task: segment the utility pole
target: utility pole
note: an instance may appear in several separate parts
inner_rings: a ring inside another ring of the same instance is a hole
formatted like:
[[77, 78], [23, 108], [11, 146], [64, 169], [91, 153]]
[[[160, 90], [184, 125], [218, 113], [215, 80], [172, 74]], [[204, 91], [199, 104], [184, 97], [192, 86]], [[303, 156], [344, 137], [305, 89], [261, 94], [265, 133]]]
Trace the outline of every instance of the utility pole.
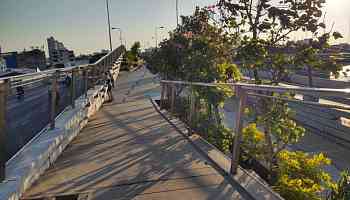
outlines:
[[158, 28], [156, 28], [155, 31], [155, 46], [157, 50], [158, 46], [158, 40], [157, 37], [158, 39], [157, 32]]
[[112, 51], [112, 45], [111, 30], [110, 22], [109, 7], [109, 0], [106, 0], [107, 14], [108, 24], [109, 38], [110, 47], [110, 51]]
[[178, 4], [178, 0], [176, 0], [176, 16], [177, 28], [179, 25], [179, 17], [178, 19], [179, 15], [179, 11]]

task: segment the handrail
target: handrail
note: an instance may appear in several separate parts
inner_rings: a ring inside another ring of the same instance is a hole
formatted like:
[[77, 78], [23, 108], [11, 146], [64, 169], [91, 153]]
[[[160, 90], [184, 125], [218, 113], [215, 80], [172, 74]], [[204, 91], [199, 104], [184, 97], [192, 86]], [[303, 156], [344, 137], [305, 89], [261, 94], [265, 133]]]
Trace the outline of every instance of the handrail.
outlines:
[[261, 84], [261, 85], [246, 83], [236, 82], [238, 83], [211, 83], [195, 82], [179, 81], [165, 80], [161, 80], [162, 83], [175, 84], [185, 85], [202, 86], [210, 87], [227, 86], [240, 86], [244, 89], [248, 90], [261, 91], [266, 91], [282, 93], [283, 92], [297, 92], [301, 94], [313, 94], [325, 96], [347, 97], [350, 97], [350, 88], [345, 89], [323, 88], [299, 87], [301, 86], [281, 86], [265, 85]]
[[[5, 173], [6, 157], [4, 153], [5, 142], [7, 121], [6, 115], [7, 113], [7, 102], [14, 88], [19, 89], [19, 86], [33, 85], [41, 82], [48, 87], [48, 104], [44, 104], [48, 106], [48, 120], [50, 129], [54, 129], [56, 117], [59, 111], [59, 82], [61, 78], [65, 77], [66, 73], [71, 73], [71, 81], [68, 88], [64, 91], [69, 94], [68, 106], [65, 109], [69, 106], [73, 109], [75, 108], [75, 102], [78, 97], [76, 84], [78, 77], [81, 84], [79, 91], [81, 91], [87, 97], [87, 90], [101, 83], [101, 81], [105, 81], [107, 77], [106, 72], [110, 72], [114, 79], [118, 75], [120, 67], [120, 59], [125, 52], [125, 46], [120, 46], [119, 48], [115, 49], [92, 64], [64, 68], [54, 69], [14, 76], [0, 78], [0, 183], [5, 177]], [[45, 78], [48, 81], [42, 82]]]
[[119, 46], [121, 47], [115, 49], [104, 56], [102, 57], [94, 63], [92, 64], [88, 64], [76, 66], [63, 68], [58, 68], [46, 70], [40, 72], [36, 72], [30, 73], [14, 76], [4, 77], [0, 78], [0, 81], [5, 80], [19, 79], [30, 76], [34, 76], [46, 74], [52, 74], [56, 72], [57, 71], [63, 72], [67, 72], [72, 70], [74, 69], [78, 69], [85, 68], [91, 66], [96, 66], [99, 64], [108, 57], [115, 53], [119, 51], [124, 51], [125, 49], [125, 47], [123, 46]]
[[192, 132], [193, 118], [193, 113], [196, 113], [194, 96], [192, 87], [194, 86], [213, 87], [228, 86], [234, 89], [236, 98], [237, 108], [235, 114], [235, 125], [234, 130], [235, 136], [232, 142], [231, 156], [232, 156], [230, 174], [236, 174], [239, 163], [240, 153], [241, 149], [240, 148], [242, 139], [243, 121], [244, 110], [248, 101], [247, 97], [251, 96], [254, 97], [268, 98], [277, 99], [289, 102], [298, 103], [307, 105], [327, 108], [338, 109], [349, 111], [350, 107], [349, 105], [336, 103], [332, 104], [327, 104], [320, 102], [315, 102], [304, 100], [300, 100], [293, 98], [289, 98], [282, 96], [276, 96], [264, 93], [265, 92], [273, 92], [280, 93], [291, 92], [295, 94], [301, 94], [320, 97], [325, 96], [346, 97], [350, 97], [350, 88], [344, 89], [322, 88], [315, 88], [295, 86], [265, 85], [238, 82], [234, 83], [213, 83], [193, 82], [183, 81], [161, 80], [161, 91], [160, 104], [162, 108], [166, 103], [172, 114], [173, 112], [174, 114], [176, 89], [175, 85], [182, 85], [191, 87], [189, 101], [189, 116], [188, 122], [190, 135]]

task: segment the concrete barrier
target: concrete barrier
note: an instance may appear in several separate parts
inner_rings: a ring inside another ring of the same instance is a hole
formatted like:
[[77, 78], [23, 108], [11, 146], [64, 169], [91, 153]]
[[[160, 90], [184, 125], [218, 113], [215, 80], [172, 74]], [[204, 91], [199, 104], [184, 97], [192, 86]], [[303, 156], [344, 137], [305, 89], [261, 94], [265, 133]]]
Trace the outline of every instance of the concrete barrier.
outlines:
[[77, 99], [75, 103], [77, 106], [73, 109], [67, 109], [56, 118], [56, 128], [52, 130], [47, 129], [43, 131], [19, 151], [6, 165], [6, 180], [2, 183], [0, 183], [0, 200], [19, 200], [24, 191], [30, 187], [58, 157], [72, 140], [77, 136], [80, 131], [88, 122], [88, 118], [95, 114], [106, 100], [106, 87], [101, 85], [91, 88], [87, 93], [87, 97], [83, 96]]
[[324, 134], [331, 137], [336, 140], [342, 143], [350, 143], [350, 127], [347, 126], [341, 121], [345, 119], [350, 119], [350, 112], [335, 109], [323, 108], [321, 107], [302, 105], [294, 103], [289, 103], [290, 108], [291, 108], [296, 112], [295, 119], [303, 124], [318, 130], [320, 134]]
[[[315, 77], [313, 77], [313, 83], [314, 87], [323, 88], [337, 88], [339, 89], [350, 88], [350, 82], [345, 81], [333, 80], [326, 79]], [[308, 85], [308, 78], [309, 77], [300, 75], [294, 74], [289, 76], [290, 78], [290, 82], [293, 83], [303, 85]]]
[[[339, 89], [350, 88], [350, 83], [349, 81], [333, 80], [315, 77], [313, 77], [313, 83], [314, 87], [323, 88], [335, 88]], [[289, 76], [288, 74], [289, 80], [288, 82], [292, 84], [296, 84], [301, 85], [308, 86], [308, 77], [306, 76], [295, 74], [290, 74]], [[260, 78], [267, 79], [271, 79], [271, 74], [265, 71], [262, 71], [262, 70], [258, 72]], [[249, 76], [251, 75], [247, 72], [242, 73], [247, 76]]]

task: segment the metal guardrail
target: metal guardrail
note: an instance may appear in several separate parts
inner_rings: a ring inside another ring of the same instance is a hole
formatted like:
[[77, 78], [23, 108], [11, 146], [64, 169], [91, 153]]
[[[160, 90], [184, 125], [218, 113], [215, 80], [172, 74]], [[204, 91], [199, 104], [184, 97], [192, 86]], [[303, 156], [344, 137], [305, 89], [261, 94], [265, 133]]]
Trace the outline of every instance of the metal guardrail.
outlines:
[[75, 79], [79, 79], [83, 86], [83, 94], [87, 95], [88, 89], [93, 87], [98, 84], [103, 83], [102, 81], [106, 79], [106, 71], [112, 73], [113, 78], [120, 67], [120, 61], [125, 51], [125, 46], [120, 46], [120, 47], [108, 53], [93, 64], [89, 64], [65, 68], [54, 69], [38, 72], [15, 76], [0, 78], [0, 183], [5, 177], [5, 164], [7, 159], [6, 152], [7, 124], [6, 118], [7, 102], [10, 95], [15, 93], [18, 88], [22, 87], [31, 86], [35, 87], [42, 84], [51, 88], [49, 91], [49, 124], [51, 129], [55, 129], [55, 119], [58, 113], [57, 103], [58, 87], [59, 81], [64, 79], [65, 77], [69, 76], [71, 80], [71, 83], [68, 88], [70, 97], [69, 104], [71, 108], [75, 108], [75, 101], [78, 97], [76, 83]]
[[[287, 98], [262, 94], [264, 92], [273, 92], [282, 94], [287, 92], [295, 94], [300, 94], [308, 96], [325, 97], [343, 97], [350, 98], [350, 89], [313, 88], [294, 86], [282, 86], [260, 85], [245, 83], [212, 83], [190, 82], [181, 81], [161, 80], [161, 96], [160, 105], [162, 109], [167, 101], [170, 105], [170, 109], [172, 113], [174, 113], [175, 107], [175, 101], [176, 86], [190, 87], [189, 102], [190, 102], [188, 114], [188, 120], [191, 127], [193, 120], [193, 116], [197, 112], [194, 105], [195, 99], [192, 87], [194, 86], [199, 87], [212, 87], [229, 86], [235, 91], [235, 95], [238, 101], [237, 105], [238, 105], [237, 111], [235, 115], [235, 125], [234, 132], [236, 136], [234, 137], [232, 149], [231, 169], [230, 170], [231, 174], [236, 174], [239, 163], [243, 124], [243, 116], [244, 110], [247, 104], [247, 97], [250, 96], [265, 98], [273, 98], [291, 102], [336, 109], [350, 110], [350, 106], [344, 105], [337, 105], [327, 104], [303, 100], [299, 100], [292, 98]], [[165, 100], [166, 96], [171, 99]], [[190, 129], [190, 133], [194, 132]]]

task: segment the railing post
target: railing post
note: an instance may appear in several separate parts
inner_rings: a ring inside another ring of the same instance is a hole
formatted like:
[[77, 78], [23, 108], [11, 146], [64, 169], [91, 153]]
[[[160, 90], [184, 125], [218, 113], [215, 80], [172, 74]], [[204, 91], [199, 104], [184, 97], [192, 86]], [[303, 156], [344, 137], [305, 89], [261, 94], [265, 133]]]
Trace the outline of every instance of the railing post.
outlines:
[[94, 78], [95, 80], [94, 74], [95, 76], [94, 71], [94, 67], [91, 65], [89, 65], [87, 69], [87, 75], [88, 85], [88, 89], [94, 86]]
[[175, 91], [175, 84], [171, 84], [170, 88], [171, 86], [171, 113], [173, 113], [174, 115], [175, 111], [175, 94], [176, 96]]
[[238, 107], [235, 118], [235, 125], [234, 134], [235, 132], [232, 148], [232, 152], [231, 167], [230, 172], [233, 176], [237, 173], [237, 169], [239, 165], [240, 150], [240, 146], [242, 137], [243, 119], [243, 115], [246, 102], [247, 95], [245, 90], [240, 87], [242, 86], [235, 86], [235, 91], [236, 95], [238, 98]]
[[90, 65], [89, 68], [90, 68], [89, 73], [89, 78], [90, 76], [89, 82], [89, 86], [92, 87], [95, 85], [96, 79], [96, 72], [95, 74], [96, 69], [95, 69], [97, 65]]
[[191, 84], [190, 89], [190, 105], [189, 120], [189, 134], [192, 135], [193, 131], [194, 119], [193, 119], [194, 117], [193, 116], [195, 112], [195, 104], [194, 102], [195, 100], [193, 87]]
[[50, 103], [51, 101], [50, 110], [50, 128], [53, 129], [55, 128], [55, 120], [57, 109], [57, 90], [58, 88], [57, 84], [57, 80], [59, 73], [57, 70], [52, 76], [51, 85], [51, 96]]
[[165, 88], [164, 84], [166, 84], [161, 82], [160, 81], [161, 87], [161, 93], [160, 104], [160, 108], [163, 109], [164, 107], [164, 102]]
[[75, 104], [76, 90], [76, 84], [77, 70], [75, 69], [73, 69], [71, 73], [72, 73], [72, 75], [70, 87], [70, 103], [73, 109], [75, 108]]
[[108, 67], [106, 71], [110, 69], [111, 69], [112, 63], [112, 55], [110, 55], [108, 61]]
[[103, 70], [102, 69], [103, 73], [102, 71], [101, 76], [100, 78], [104, 80], [105, 75], [105, 71], [106, 73], [108, 68], [109, 62], [109, 57], [107, 57], [105, 61], [102, 63], [104, 63], [102, 68]]
[[85, 97], [87, 97], [88, 85], [88, 68], [84, 67], [83, 70], [83, 81], [84, 85], [83, 83], [84, 87], [84, 91]]
[[8, 79], [7, 79], [0, 82], [0, 182], [2, 182], [6, 177], [5, 178], [6, 160], [6, 134], [7, 136], [6, 129], [6, 115], [7, 101], [7, 97], [9, 90], [9, 85], [10, 83]]

